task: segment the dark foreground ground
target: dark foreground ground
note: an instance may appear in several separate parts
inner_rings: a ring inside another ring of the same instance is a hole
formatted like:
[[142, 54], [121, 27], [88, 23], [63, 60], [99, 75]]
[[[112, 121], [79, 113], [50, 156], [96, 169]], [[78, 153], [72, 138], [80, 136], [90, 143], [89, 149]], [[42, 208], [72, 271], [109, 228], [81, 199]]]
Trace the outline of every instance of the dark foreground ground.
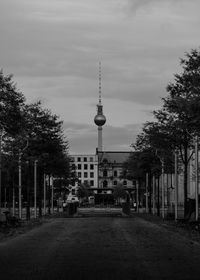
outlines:
[[178, 229], [178, 233], [173, 226], [159, 222], [149, 221], [140, 215], [129, 218], [119, 217], [55, 218], [48, 221], [42, 225], [22, 234], [10, 239], [3, 239], [0, 243], [0, 280], [13, 279], [11, 280], [19, 279], [23, 280], [36, 279], [60, 280], [65, 279], [100, 280], [125, 279], [123, 280], [136, 279], [200, 279], [200, 242], [191, 239], [189, 235]]

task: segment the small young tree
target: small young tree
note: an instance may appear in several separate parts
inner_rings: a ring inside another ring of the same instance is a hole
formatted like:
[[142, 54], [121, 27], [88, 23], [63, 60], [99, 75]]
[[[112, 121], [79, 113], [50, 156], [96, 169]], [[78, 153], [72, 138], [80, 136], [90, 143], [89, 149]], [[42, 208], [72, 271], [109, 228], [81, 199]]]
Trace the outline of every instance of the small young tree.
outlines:
[[127, 194], [122, 184], [120, 183], [118, 183], [116, 187], [114, 189], [113, 194], [114, 198], [117, 202], [118, 205], [119, 203], [121, 198], [122, 199], [126, 199]]

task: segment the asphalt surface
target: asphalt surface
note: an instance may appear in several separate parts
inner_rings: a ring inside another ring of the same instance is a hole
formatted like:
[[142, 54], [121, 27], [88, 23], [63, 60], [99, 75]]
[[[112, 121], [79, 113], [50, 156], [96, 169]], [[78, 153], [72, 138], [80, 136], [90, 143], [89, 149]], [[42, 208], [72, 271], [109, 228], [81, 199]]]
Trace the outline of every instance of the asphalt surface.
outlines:
[[15, 279], [27, 280], [32, 279], [56, 279], [60, 280], [65, 279], [100, 280], [125, 279], [123, 280], [136, 279], [200, 279], [200, 243], [193, 241], [187, 237], [181, 235], [170, 230], [167, 226], [163, 226], [155, 224], [138, 217], [125, 218], [123, 217], [92, 217], [88, 218], [56, 218], [43, 225], [9, 240], [0, 241], [0, 280]]

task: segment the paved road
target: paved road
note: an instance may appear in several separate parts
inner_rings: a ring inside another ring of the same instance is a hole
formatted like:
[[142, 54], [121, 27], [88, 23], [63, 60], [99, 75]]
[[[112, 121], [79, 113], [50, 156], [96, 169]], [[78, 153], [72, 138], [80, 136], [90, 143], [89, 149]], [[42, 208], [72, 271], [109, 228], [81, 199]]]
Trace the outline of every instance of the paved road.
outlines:
[[58, 280], [79, 279], [85, 280], [140, 279], [200, 279], [200, 244], [171, 231], [166, 227], [153, 224], [137, 217], [134, 218], [106, 217], [90, 218], [58, 218], [13, 239], [5, 241], [0, 243], [0, 279], [3, 280], [11, 279], [32, 280], [54, 279]]

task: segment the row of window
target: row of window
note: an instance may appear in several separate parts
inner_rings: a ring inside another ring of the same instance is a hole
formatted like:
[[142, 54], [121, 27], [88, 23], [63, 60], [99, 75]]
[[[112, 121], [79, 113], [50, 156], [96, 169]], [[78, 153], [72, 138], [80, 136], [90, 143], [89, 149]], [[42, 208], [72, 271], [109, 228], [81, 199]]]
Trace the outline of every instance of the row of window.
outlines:
[[87, 164], [81, 165], [83, 164], [77, 164], [79, 165], [72, 164], [72, 168], [76, 169], [77, 168], [79, 170], [83, 169], [86, 170], [91, 169], [89, 170], [94, 170], [94, 164]]
[[[77, 157], [77, 162], [83, 162], [81, 161], [86, 162], [93, 162], [94, 160], [94, 158], [92, 157], [87, 158], [89, 157]], [[74, 156], [73, 161], [76, 161], [76, 159]]]
[[[85, 172], [83, 174], [84, 178], [89, 178], [87, 177], [94, 178], [94, 172], [89, 172], [91, 173]], [[78, 172], [78, 177], [81, 178], [82, 176], [82, 172]]]
[[[103, 172], [103, 177], [107, 177], [108, 176], [108, 172], [109, 171], [105, 170]], [[115, 177], [118, 177], [118, 172], [115, 170], [113, 173], [114, 178]]]
[[[105, 180], [103, 182], [103, 187], [107, 187], [108, 186], [108, 182], [109, 181]], [[116, 186], [118, 182], [119, 181], [114, 180], [113, 182], [113, 186], [114, 184]], [[127, 181], [125, 179], [123, 182], [123, 185], [127, 185]]]
[[78, 170], [81, 170], [83, 166], [84, 171], [85, 170], [86, 170], [90, 168], [90, 170], [94, 170], [94, 164], [89, 164], [91, 165], [85, 164], [82, 166], [82, 164], [78, 164], [77, 167]]

